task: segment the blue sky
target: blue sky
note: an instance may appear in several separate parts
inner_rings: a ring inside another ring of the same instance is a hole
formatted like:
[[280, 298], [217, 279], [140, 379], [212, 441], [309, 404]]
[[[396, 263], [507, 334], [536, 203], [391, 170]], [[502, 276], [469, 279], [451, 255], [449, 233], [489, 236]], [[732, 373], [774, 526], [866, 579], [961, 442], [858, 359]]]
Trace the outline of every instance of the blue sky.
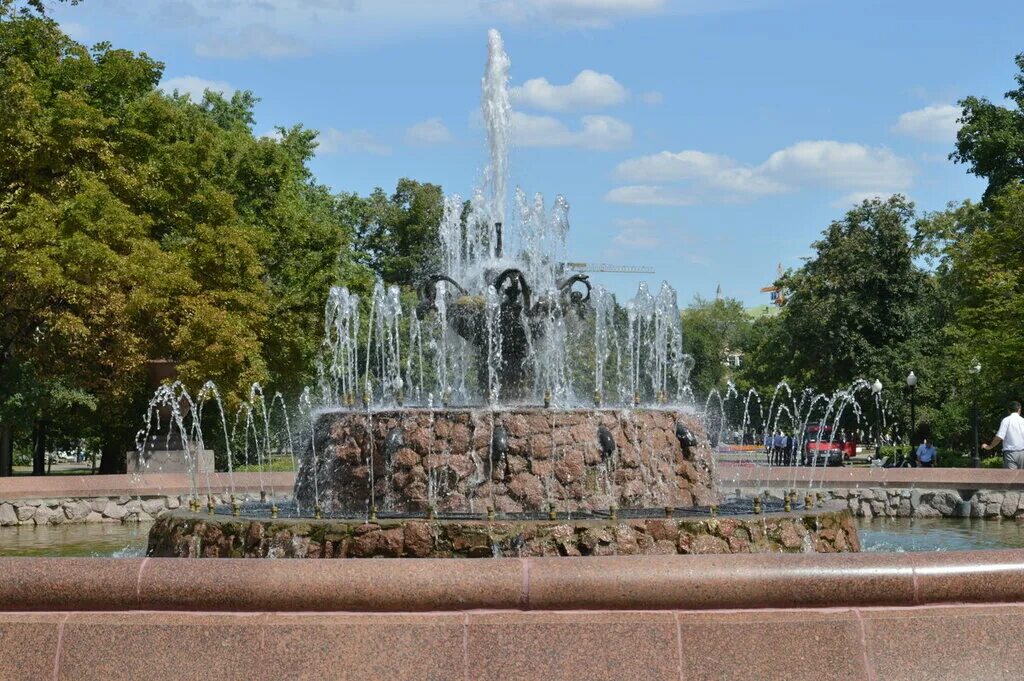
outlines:
[[[774, 280], [777, 265], [798, 266], [823, 228], [860, 197], [903, 191], [923, 210], [940, 210], [948, 201], [979, 197], [984, 184], [947, 160], [955, 136], [956, 100], [971, 93], [999, 101], [1012, 84], [1014, 55], [1024, 51], [1024, 3], [1016, 1], [634, 0], [88, 0], [77, 6], [57, 6], [53, 13], [75, 39], [145, 51], [166, 64], [164, 86], [200, 92], [203, 87], [252, 90], [258, 97], [257, 133], [298, 122], [321, 131], [322, 145], [312, 166], [320, 181], [341, 192], [392, 189], [400, 176], [441, 183], [447, 192], [470, 193], [486, 161], [484, 134], [476, 113], [486, 53], [486, 28], [501, 29], [512, 64], [517, 147], [512, 154], [512, 181], [530, 193], [563, 194], [571, 204], [569, 254], [576, 260], [650, 265], [680, 292], [680, 303], [721, 290], [751, 305], [767, 302], [758, 289]], [[618, 273], [593, 276], [621, 296], [632, 295], [640, 278]]]

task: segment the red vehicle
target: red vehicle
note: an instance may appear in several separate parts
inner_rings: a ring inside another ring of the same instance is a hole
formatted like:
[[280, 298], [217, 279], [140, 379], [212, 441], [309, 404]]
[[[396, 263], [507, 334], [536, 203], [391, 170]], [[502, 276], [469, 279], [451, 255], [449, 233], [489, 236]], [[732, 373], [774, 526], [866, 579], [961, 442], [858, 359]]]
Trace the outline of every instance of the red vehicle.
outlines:
[[842, 466], [846, 459], [852, 458], [856, 451], [856, 444], [853, 440], [848, 441], [842, 440], [833, 441], [832, 432], [832, 426], [815, 423], [808, 423], [804, 432], [801, 460], [802, 465], [809, 466]]

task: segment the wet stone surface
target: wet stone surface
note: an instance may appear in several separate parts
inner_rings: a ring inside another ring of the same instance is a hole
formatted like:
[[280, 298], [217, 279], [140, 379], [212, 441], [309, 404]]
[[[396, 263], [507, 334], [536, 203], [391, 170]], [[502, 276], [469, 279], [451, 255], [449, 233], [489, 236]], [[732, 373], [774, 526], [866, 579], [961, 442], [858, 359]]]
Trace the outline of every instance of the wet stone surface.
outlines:
[[180, 510], [158, 519], [150, 531], [148, 555], [159, 557], [352, 558], [391, 557], [424, 558], [454, 557], [459, 558], [681, 554], [857, 552], [860, 548], [855, 521], [848, 511], [735, 517], [598, 520], [436, 520], [418, 519], [367, 521], [359, 520], [271, 519], [207, 516]]
[[296, 481], [296, 497], [311, 508], [318, 500], [324, 509], [363, 514], [371, 507], [396, 512], [420, 512], [432, 507], [441, 512], [481, 512], [489, 508], [508, 513], [555, 508], [559, 511], [702, 505], [717, 503], [712, 481], [712, 453], [694, 414], [658, 409], [617, 410], [603, 409], [570, 411], [535, 408], [487, 410], [467, 409], [414, 409], [370, 412], [342, 411], [323, 414], [317, 426], [316, 457], [306, 456]]

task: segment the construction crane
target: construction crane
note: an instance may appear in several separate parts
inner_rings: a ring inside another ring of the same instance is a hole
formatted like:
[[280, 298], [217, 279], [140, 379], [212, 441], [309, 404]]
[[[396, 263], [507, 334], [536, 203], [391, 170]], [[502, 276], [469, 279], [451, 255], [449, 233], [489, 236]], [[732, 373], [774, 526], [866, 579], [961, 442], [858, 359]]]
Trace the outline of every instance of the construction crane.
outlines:
[[564, 270], [570, 270], [578, 272], [598, 272], [619, 273], [642, 274], [655, 274], [654, 268], [647, 266], [614, 265], [605, 263], [569, 262], [560, 263]]

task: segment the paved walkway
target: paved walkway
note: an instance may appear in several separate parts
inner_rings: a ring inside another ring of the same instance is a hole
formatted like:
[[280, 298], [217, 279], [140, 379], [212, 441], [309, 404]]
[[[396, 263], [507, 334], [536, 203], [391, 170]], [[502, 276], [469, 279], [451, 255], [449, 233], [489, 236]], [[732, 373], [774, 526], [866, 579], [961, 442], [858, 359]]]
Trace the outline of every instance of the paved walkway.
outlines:
[[733, 487], [795, 487], [850, 488], [873, 487], [955, 489], [984, 489], [995, 490], [1024, 488], [1024, 470], [1014, 470], [971, 468], [888, 468], [857, 467], [815, 468], [801, 467], [779, 468], [758, 467], [721, 463], [717, 469], [720, 488], [727, 490]]
[[[0, 499], [57, 498], [82, 498], [97, 497], [181, 495], [192, 493], [192, 483], [189, 476], [181, 474], [155, 474], [137, 475], [128, 474], [124, 475], [65, 475], [0, 478]], [[269, 473], [236, 473], [231, 477], [227, 473], [201, 474], [195, 480], [201, 492], [205, 494], [208, 489], [213, 493], [240, 493], [265, 491], [276, 494], [291, 492], [294, 487], [295, 474], [291, 472]]]

